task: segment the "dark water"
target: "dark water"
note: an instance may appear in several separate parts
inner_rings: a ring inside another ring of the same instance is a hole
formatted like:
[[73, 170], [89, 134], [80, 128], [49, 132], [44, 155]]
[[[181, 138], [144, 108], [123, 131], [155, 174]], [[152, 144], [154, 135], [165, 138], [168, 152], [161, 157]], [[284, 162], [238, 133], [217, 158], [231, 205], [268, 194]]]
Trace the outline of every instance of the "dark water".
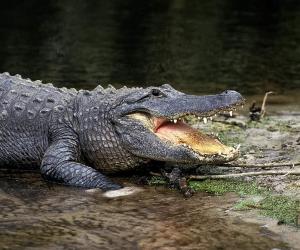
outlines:
[[101, 192], [93, 193], [87, 193], [83, 190], [55, 185], [47, 186], [45, 182], [41, 180], [39, 174], [26, 173], [5, 175], [2, 171], [0, 178], [0, 249], [185, 249], [189, 250], [196, 249], [289, 249], [286, 244], [279, 241], [280, 238], [262, 227], [225, 216], [225, 211], [232, 205], [233, 197], [213, 197], [199, 193], [189, 199], [185, 199], [177, 192], [163, 188], [145, 187], [144, 191], [134, 196], [121, 198], [109, 199], [101, 197]]
[[213, 0], [209, 1], [187, 0], [142, 1], [138, 0], [86, 1], [59, 0], [42, 2], [35, 0], [20, 1], [12, 0], [1, 4], [0, 15], [0, 71], [7, 71], [21, 74], [27, 77], [49, 81], [66, 86], [92, 88], [98, 83], [113, 83], [117, 85], [145, 85], [171, 82], [176, 87], [189, 92], [200, 93], [215, 92], [228, 88], [237, 89], [245, 95], [261, 94], [270, 89], [284, 94], [289, 90], [300, 92], [300, 2], [296, 0], [252, 0], [248, 1], [232, 0]]

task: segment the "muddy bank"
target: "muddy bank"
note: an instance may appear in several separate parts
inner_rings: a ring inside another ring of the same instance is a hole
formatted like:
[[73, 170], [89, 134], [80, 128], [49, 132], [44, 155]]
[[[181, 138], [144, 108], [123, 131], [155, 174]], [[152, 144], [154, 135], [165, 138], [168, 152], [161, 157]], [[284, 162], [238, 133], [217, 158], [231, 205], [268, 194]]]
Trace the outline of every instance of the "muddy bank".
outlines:
[[[298, 249], [300, 244], [300, 174], [295, 175], [291, 173], [300, 172], [300, 119], [299, 106], [295, 104], [287, 106], [272, 105], [268, 107], [268, 112], [266, 117], [258, 122], [254, 121], [249, 121], [248, 110], [247, 106], [245, 110], [233, 117], [223, 116], [218, 117], [208, 126], [198, 122], [194, 123], [195, 127], [208, 132], [212, 130], [224, 141], [230, 145], [240, 144], [241, 155], [238, 160], [232, 162], [226, 166], [202, 166], [197, 169], [197, 174], [202, 175], [232, 175], [241, 173], [273, 171], [274, 173], [281, 172], [285, 173], [279, 175], [273, 174], [269, 175], [247, 176], [235, 178], [227, 178], [214, 182], [207, 180], [206, 184], [200, 181], [201, 190], [216, 194], [219, 192], [224, 193], [232, 191], [239, 194], [240, 199], [226, 212], [235, 217], [241, 218], [246, 221], [260, 223], [263, 227], [281, 235], [285, 241], [293, 245], [295, 249]], [[237, 183], [241, 183], [239, 188], [236, 188]], [[233, 189], [231, 185], [236, 185]]]

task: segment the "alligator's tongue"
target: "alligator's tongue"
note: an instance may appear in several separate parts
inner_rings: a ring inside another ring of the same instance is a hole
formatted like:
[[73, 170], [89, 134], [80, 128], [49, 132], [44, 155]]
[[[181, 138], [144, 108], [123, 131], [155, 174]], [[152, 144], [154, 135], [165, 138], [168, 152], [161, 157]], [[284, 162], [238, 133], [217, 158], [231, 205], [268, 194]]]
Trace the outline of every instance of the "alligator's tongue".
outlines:
[[227, 154], [232, 148], [224, 145], [218, 140], [207, 135], [202, 133], [188, 125], [182, 122], [178, 121], [176, 124], [171, 122], [166, 122], [162, 124], [157, 128], [156, 133], [160, 138], [170, 141], [175, 144], [185, 144], [189, 146], [194, 150], [202, 154], [215, 154], [220, 153]]

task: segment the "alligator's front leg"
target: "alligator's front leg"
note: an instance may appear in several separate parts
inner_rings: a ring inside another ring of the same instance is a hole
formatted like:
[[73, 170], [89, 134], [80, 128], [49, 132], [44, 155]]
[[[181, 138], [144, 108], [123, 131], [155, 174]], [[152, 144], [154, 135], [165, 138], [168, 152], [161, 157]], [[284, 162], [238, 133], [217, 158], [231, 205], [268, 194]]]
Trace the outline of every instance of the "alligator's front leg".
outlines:
[[47, 180], [58, 182], [68, 185], [89, 188], [99, 188], [103, 190], [115, 190], [123, 187], [114, 183], [106, 177], [96, 170], [90, 167], [83, 164], [79, 163], [79, 153], [80, 155], [77, 139], [72, 135], [67, 135], [65, 134], [58, 139], [59, 140], [54, 140], [46, 151], [42, 161], [41, 168], [41, 172], [43, 177]]

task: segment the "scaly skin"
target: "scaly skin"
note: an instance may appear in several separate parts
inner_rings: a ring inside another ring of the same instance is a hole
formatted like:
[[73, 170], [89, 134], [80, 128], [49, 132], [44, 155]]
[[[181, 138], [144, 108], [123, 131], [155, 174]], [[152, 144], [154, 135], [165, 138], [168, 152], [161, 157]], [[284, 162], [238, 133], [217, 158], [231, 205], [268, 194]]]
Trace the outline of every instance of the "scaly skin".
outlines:
[[[131, 169], [152, 160], [197, 163], [199, 156], [184, 147], [176, 147], [168, 145], [161, 141], [137, 120], [132, 119], [127, 115], [135, 112], [146, 111], [152, 115], [170, 118], [190, 113], [195, 113], [199, 115], [212, 112], [221, 106], [225, 108], [241, 101], [242, 97], [237, 92], [227, 93], [217, 96], [220, 103], [215, 107], [211, 104], [216, 96], [210, 96], [201, 100], [194, 96], [189, 96], [175, 90], [169, 86], [143, 88], [124, 88], [117, 90], [110, 88], [104, 89], [100, 86], [92, 91], [58, 88], [50, 84], [43, 84], [39, 81], [26, 80], [17, 75], [12, 77], [7, 73], [2, 73], [0, 77], [0, 166], [15, 167], [38, 166], [44, 179], [87, 188], [99, 188], [103, 190], [112, 190], [121, 188], [121, 186], [114, 183], [102, 174]], [[188, 107], [182, 108], [181, 98]], [[196, 104], [202, 100], [202, 105]]]

